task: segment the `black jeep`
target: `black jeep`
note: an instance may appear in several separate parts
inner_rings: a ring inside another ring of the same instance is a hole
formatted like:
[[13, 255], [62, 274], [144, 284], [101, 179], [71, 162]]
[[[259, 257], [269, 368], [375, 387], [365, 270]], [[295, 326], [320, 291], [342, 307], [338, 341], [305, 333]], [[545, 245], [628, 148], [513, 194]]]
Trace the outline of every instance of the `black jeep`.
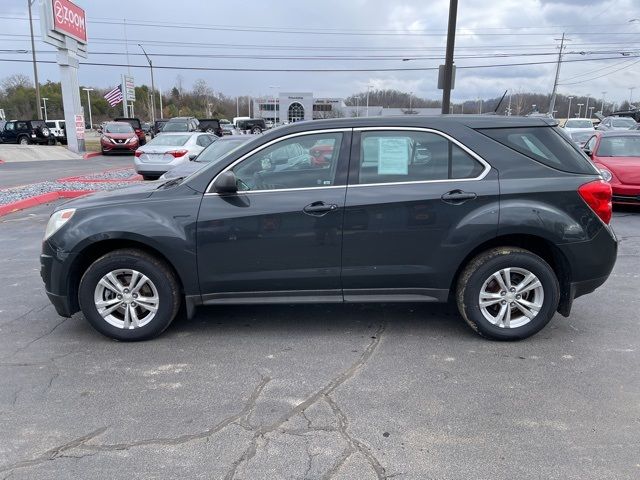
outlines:
[[15, 143], [23, 145], [36, 144], [47, 145], [51, 145], [55, 144], [55, 138], [51, 133], [49, 129], [43, 120], [14, 120], [6, 122], [4, 129], [0, 134], [3, 143]]

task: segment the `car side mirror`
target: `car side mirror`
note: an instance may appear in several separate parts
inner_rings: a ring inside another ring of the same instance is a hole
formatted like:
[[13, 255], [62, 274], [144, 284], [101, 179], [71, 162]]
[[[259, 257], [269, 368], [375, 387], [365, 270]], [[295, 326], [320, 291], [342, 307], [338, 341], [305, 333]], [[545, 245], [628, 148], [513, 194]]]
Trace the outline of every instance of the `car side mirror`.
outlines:
[[234, 194], [238, 192], [237, 180], [236, 175], [231, 171], [227, 171], [220, 174], [216, 179], [213, 186], [216, 193], [223, 194]]
[[188, 157], [190, 161], [194, 161], [196, 159], [197, 155], [198, 154], [190, 154], [189, 157]]
[[584, 147], [583, 150], [583, 151], [586, 155], [590, 157], [592, 156], [592, 152], [588, 147]]

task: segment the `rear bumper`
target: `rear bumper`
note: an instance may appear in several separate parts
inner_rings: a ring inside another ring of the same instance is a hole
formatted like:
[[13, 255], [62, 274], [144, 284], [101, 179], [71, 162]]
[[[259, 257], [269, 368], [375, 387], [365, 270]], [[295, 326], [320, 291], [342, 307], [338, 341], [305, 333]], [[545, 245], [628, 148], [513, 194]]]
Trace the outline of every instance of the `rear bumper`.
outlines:
[[179, 165], [183, 165], [187, 162], [181, 158], [179, 158], [167, 163], [149, 162], [144, 162], [137, 159], [135, 160], [134, 164], [136, 172], [140, 174], [153, 175], [161, 175]]

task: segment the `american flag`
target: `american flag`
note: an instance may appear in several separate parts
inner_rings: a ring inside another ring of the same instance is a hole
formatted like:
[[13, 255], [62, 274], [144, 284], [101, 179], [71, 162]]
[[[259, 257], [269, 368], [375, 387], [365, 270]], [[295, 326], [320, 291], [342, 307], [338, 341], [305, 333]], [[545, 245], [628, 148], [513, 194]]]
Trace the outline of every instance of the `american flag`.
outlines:
[[104, 95], [104, 97], [107, 101], [111, 107], [112, 107], [123, 101], [122, 89], [120, 84], [113, 89]]

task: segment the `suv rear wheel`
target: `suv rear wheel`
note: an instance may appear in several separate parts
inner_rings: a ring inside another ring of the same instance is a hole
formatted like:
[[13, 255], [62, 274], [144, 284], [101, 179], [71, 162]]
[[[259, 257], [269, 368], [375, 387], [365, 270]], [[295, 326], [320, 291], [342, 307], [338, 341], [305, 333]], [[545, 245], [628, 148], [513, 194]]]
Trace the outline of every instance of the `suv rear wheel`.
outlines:
[[18, 138], [18, 144], [23, 145], [29, 145], [30, 143], [28, 136], [24, 135], [23, 135]]
[[82, 312], [93, 327], [104, 335], [122, 341], [134, 341], [150, 339], [162, 333], [174, 319], [180, 306], [180, 294], [175, 275], [165, 263], [142, 251], [133, 249], [124, 249], [111, 252], [101, 257], [88, 267], [80, 282], [79, 293], [79, 302]]
[[254, 134], [258, 134], [262, 133], [262, 131], [260, 127], [254, 127], [251, 129], [251, 133]]
[[458, 308], [465, 321], [480, 335], [497, 340], [517, 340], [526, 338], [540, 331], [552, 318], [557, 308], [560, 295], [559, 283], [553, 270], [545, 260], [529, 251], [515, 247], [500, 247], [482, 253], [469, 262], [461, 274], [457, 284], [456, 296]]

